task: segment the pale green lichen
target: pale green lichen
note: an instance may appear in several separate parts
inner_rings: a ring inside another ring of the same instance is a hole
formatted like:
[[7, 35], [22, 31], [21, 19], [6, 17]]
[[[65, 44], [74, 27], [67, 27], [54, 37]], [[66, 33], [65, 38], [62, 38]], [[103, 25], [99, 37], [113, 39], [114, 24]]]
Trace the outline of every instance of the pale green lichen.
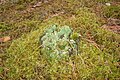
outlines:
[[[76, 35], [74, 40], [74, 35], [72, 30], [69, 26], [65, 26], [59, 27], [57, 25], [53, 25], [48, 29], [47, 29], [45, 33], [41, 39], [42, 48], [41, 50], [42, 52], [46, 52], [48, 56], [49, 55], [51, 57], [60, 57], [57, 55], [61, 55], [60, 56], [65, 54], [67, 55], [71, 55], [72, 53], [76, 54], [78, 51], [77, 46], [78, 48], [77, 42], [76, 42], [79, 37], [78, 35], [76, 38]], [[79, 33], [74, 33], [77, 34]]]

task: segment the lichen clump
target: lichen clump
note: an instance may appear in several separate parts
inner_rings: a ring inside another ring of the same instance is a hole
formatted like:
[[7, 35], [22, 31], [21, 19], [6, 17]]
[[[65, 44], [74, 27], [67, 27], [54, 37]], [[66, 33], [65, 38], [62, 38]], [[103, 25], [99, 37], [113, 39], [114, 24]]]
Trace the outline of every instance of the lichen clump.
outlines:
[[[74, 35], [73, 31], [72, 30], [69, 26], [65, 26], [59, 27], [57, 25], [53, 25], [48, 29], [46, 30], [44, 34], [41, 38], [41, 43], [42, 47], [41, 52], [43, 53], [47, 53], [48, 56], [53, 58], [54, 57], [60, 57], [64, 55], [64, 56], [74, 54], [72, 53], [76, 54], [78, 51], [77, 46], [78, 48], [77, 42], [77, 38], [73, 39]], [[78, 36], [78, 33], [77, 34]]]

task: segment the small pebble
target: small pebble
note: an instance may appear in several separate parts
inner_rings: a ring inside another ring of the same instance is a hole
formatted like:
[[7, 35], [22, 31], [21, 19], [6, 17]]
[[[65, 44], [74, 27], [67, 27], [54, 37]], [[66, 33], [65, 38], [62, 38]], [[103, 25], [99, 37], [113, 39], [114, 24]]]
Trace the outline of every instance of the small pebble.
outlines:
[[110, 3], [106, 3], [107, 6], [111, 6], [111, 4]]

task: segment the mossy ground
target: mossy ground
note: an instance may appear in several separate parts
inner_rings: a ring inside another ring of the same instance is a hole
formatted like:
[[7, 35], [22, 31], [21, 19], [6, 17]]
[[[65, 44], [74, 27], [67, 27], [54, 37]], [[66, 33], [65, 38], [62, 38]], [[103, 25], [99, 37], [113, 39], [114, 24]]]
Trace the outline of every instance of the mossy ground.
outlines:
[[[120, 35], [116, 33], [103, 29], [101, 27], [105, 22], [104, 16], [109, 17], [111, 16], [115, 18], [119, 18], [119, 15], [115, 16], [112, 16], [110, 12], [100, 11], [105, 14], [97, 14], [96, 9], [93, 8], [93, 6], [97, 6], [96, 3], [105, 3], [107, 1], [101, 0], [101, 2], [97, 0], [86, 0], [82, 1], [74, 0], [51, 0], [47, 2], [43, 2], [40, 6], [33, 8], [34, 5], [37, 4], [37, 0], [30, 0], [26, 1], [21, 0], [17, 1], [19, 2], [13, 3], [8, 2], [2, 5], [0, 5], [1, 12], [0, 17], [0, 37], [5, 36], [11, 36], [12, 40], [5, 43], [1, 43], [0, 46], [0, 53], [1, 51], [0, 58], [0, 79], [11, 80], [27, 79], [44, 80], [71, 80], [69, 79], [76, 80], [103, 80], [107, 79], [114, 80], [120, 79], [120, 53]], [[67, 59], [65, 60], [61, 60], [58, 62], [54, 62], [49, 63], [44, 55], [40, 54], [40, 37], [43, 33], [45, 29], [52, 25], [52, 24], [63, 25], [67, 25], [73, 28], [73, 30], [81, 34], [80, 42], [79, 53], [78, 55], [73, 55]], [[100, 7], [102, 11], [103, 8], [107, 9], [104, 4], [104, 6]], [[91, 1], [90, 4], [86, 4], [87, 1]], [[113, 14], [114, 10], [111, 10]], [[115, 7], [115, 12], [117, 10]]]

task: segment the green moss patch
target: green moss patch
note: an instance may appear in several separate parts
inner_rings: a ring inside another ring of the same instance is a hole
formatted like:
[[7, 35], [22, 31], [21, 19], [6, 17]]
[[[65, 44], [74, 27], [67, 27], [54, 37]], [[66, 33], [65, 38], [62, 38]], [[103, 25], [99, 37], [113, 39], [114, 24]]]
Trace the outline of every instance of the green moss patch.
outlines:
[[[45, 79], [50, 80], [54, 80], [61, 79], [59, 80], [80, 79], [92, 79], [90, 80], [97, 79], [101, 80], [106, 79], [119, 79], [120, 69], [118, 68], [118, 64], [119, 58], [115, 56], [119, 56], [119, 47], [118, 47], [120, 36], [114, 33], [105, 30], [100, 28], [100, 25], [99, 20], [96, 15], [91, 12], [90, 12], [88, 8], [80, 8], [80, 9], [76, 11], [72, 17], [63, 17], [67, 15], [61, 16], [57, 16], [47, 20], [40, 24], [37, 30], [33, 31], [28, 34], [23, 35], [22, 37], [18, 39], [13, 41], [10, 47], [7, 51], [7, 57], [8, 57], [5, 64], [5, 68], [7, 69], [6, 79], [35, 79], [40, 80]], [[82, 35], [82, 37], [79, 43], [80, 43], [80, 47], [79, 48], [80, 50], [78, 55], [73, 55], [70, 57], [66, 59], [62, 59], [58, 62], [54, 61], [50, 63], [49, 63], [47, 59], [44, 55], [40, 53], [41, 48], [39, 42], [40, 37], [46, 29], [52, 25], [52, 24], [73, 26], [71, 27], [77, 32]], [[91, 34], [93, 37], [94, 42], [99, 45], [101, 46], [97, 47], [89, 42], [85, 41], [88, 39], [87, 34], [87, 32], [91, 32]]]

